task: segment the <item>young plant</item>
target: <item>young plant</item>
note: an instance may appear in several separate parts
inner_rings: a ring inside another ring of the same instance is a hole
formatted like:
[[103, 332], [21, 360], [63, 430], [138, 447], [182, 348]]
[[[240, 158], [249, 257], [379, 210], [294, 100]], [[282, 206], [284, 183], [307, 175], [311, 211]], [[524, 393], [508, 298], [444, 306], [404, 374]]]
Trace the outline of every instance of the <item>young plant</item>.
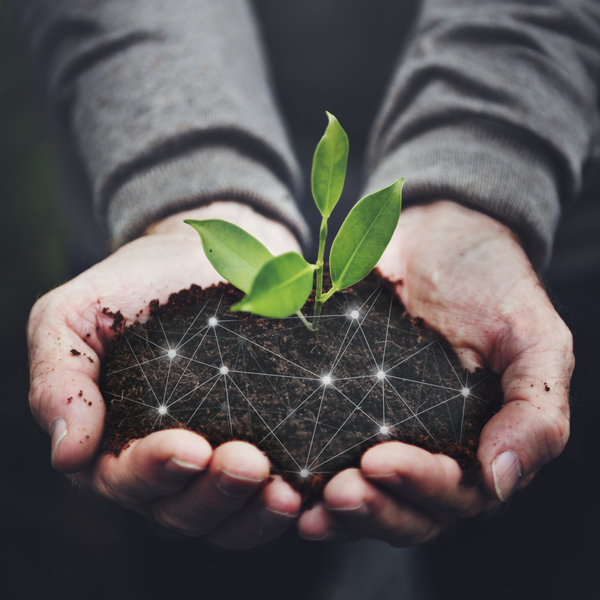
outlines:
[[[329, 264], [332, 287], [324, 294], [323, 287], [324, 256], [328, 227], [327, 222], [342, 193], [346, 172], [349, 146], [348, 137], [335, 117], [327, 112], [329, 124], [315, 151], [311, 177], [313, 198], [322, 216], [317, 263], [311, 265], [297, 252], [288, 252], [274, 257], [261, 242], [240, 228], [223, 220], [185, 220], [199, 232], [205, 255], [220, 275], [247, 295], [230, 310], [249, 312], [263, 317], [284, 318], [296, 314], [311, 331], [317, 331], [323, 304], [336, 292], [347, 288], [362, 280], [375, 266], [389, 243], [398, 223], [401, 207], [402, 178], [385, 188], [363, 198], [350, 211], [332, 244], [329, 259]], [[315, 275], [316, 281], [314, 315], [310, 323], [301, 311], [311, 292]]]

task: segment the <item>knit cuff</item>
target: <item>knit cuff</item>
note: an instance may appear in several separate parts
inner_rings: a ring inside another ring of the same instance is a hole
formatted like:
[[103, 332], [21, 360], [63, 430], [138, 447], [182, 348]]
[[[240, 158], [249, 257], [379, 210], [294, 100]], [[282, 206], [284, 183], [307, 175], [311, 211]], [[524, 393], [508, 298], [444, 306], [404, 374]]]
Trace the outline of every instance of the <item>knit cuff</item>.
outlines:
[[400, 177], [407, 178], [403, 190], [403, 205], [408, 206], [437, 199], [453, 200], [487, 214], [510, 227], [519, 237], [534, 267], [541, 270], [547, 267], [550, 257], [553, 237], [560, 214], [558, 191], [551, 160], [532, 139], [515, 128], [483, 119], [472, 119], [430, 130], [412, 138], [384, 157], [370, 175], [366, 187], [366, 194], [385, 187]]
[[185, 155], [165, 162], [132, 178], [117, 190], [108, 204], [107, 223], [112, 236], [113, 250], [139, 236], [153, 223], [175, 213], [208, 204], [214, 201], [238, 201], [254, 208], [258, 212], [283, 223], [293, 232], [304, 247], [309, 244], [310, 236], [308, 227], [296, 206], [289, 188], [265, 166], [233, 148], [220, 146], [196, 150]]

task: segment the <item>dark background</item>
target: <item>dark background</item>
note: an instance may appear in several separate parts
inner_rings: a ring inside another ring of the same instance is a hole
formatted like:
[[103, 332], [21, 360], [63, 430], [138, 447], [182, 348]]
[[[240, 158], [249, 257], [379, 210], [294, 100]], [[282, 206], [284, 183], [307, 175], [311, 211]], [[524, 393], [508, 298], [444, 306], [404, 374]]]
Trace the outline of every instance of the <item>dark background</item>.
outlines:
[[[293, 532], [283, 545], [247, 553], [212, 554], [195, 545], [156, 539], [138, 516], [74, 490], [65, 478], [51, 469], [49, 440], [29, 415], [25, 329], [28, 313], [36, 298], [72, 276], [92, 258], [88, 255], [73, 260], [66, 255], [74, 234], [64, 218], [56, 160], [16, 26], [6, 6], [0, 2], [0, 348], [2, 427], [0, 434], [0, 596], [4, 598], [116, 598], [158, 598], [192, 594], [209, 598], [314, 598], [313, 583], [336, 562], [326, 546], [295, 541]], [[559, 309], [576, 334], [577, 367], [573, 384], [573, 435], [564, 454], [541, 472], [532, 486], [514, 499], [503, 516], [478, 521], [457, 536], [415, 551], [429, 593], [401, 596], [408, 598], [576, 598], [580, 600], [600, 598], [597, 572], [600, 556], [596, 547], [600, 528], [599, 446], [600, 286], [592, 281], [566, 285], [555, 280], [554, 291]], [[384, 29], [366, 55], [352, 49], [363, 18], [379, 18], [396, 3], [385, 0], [373, 0], [370, 10], [345, 22], [343, 10], [336, 24], [318, 19], [319, 3], [310, 0], [305, 18], [312, 20], [312, 39], [297, 41], [308, 49], [302, 57], [274, 55], [273, 66], [282, 103], [291, 117], [290, 124], [303, 166], [308, 173], [313, 149], [325, 125], [324, 108], [336, 114], [347, 129], [354, 148], [364, 147], [367, 131], [404, 36], [398, 34], [399, 22], [381, 20]], [[264, 21], [267, 43], [277, 46], [277, 37], [287, 33], [275, 24], [286, 17], [282, 2], [263, 0], [256, 3]], [[337, 54], [327, 51], [327, 32], [332, 26], [348, 33]], [[358, 83], [350, 88], [341, 83], [353, 80], [342, 69], [353, 68]], [[354, 174], [346, 198], [357, 193], [360, 179]], [[354, 152], [350, 173], [359, 173], [360, 151]], [[403, 14], [405, 32], [414, 12], [410, 4]]]

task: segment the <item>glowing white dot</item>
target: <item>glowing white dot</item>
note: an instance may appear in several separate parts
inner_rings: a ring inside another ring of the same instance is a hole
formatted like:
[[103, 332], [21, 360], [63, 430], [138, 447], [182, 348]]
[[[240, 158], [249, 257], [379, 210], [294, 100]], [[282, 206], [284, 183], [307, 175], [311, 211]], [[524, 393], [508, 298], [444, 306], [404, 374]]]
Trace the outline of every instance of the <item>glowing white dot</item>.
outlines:
[[164, 415], [167, 414], [168, 410], [166, 406], [163, 405], [158, 408], [158, 412], [160, 415]]
[[328, 375], [326, 375], [322, 377], [322, 382], [324, 385], [328, 385], [331, 384], [332, 380], [330, 376]]
[[377, 378], [381, 380], [385, 379], [386, 375], [384, 371], [380, 370], [377, 374]]
[[464, 387], [461, 391], [461, 393], [465, 398], [469, 396], [471, 392], [470, 388]]
[[386, 426], [381, 426], [380, 429], [380, 433], [385, 435], [389, 433], [389, 428]]
[[359, 311], [355, 310], [351, 312], [350, 315], [352, 319], [357, 320], [359, 317]]
[[220, 369], [220, 373], [223, 375], [227, 375], [229, 371], [228, 367], [226, 366], [222, 366]]
[[214, 327], [216, 326], [218, 322], [216, 318], [217, 317], [211, 317], [208, 321], [209, 326]]
[[309, 474], [309, 471], [306, 469], [302, 469], [300, 472], [300, 476], [303, 478], [307, 478]]
[[167, 356], [171, 359], [175, 358], [177, 355], [176, 351], [173, 349], [172, 349], [168, 351]]

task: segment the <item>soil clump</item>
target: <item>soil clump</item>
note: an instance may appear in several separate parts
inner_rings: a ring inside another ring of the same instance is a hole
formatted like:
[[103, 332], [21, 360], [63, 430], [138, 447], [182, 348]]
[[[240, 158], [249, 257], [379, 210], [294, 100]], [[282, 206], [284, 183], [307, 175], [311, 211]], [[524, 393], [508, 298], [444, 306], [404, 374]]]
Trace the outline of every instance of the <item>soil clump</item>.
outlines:
[[[393, 286], [375, 273], [346, 291], [339, 292], [324, 306], [318, 334], [311, 333], [297, 318], [265, 319], [242, 313], [230, 313], [228, 308], [241, 299], [242, 293], [227, 283], [204, 289], [195, 286], [171, 295], [167, 304], [151, 303], [151, 320], [144, 324], [115, 323], [118, 334], [103, 368], [101, 388], [108, 409], [104, 449], [118, 455], [132, 440], [162, 429], [185, 428], [203, 435], [214, 447], [232, 439], [251, 442], [268, 454], [274, 470], [302, 492], [307, 503], [317, 498], [326, 482], [342, 469], [359, 466], [361, 454], [378, 443], [397, 440], [454, 457], [463, 468], [463, 482], [472, 485], [480, 480], [480, 466], [476, 457], [479, 435], [486, 422], [502, 407], [500, 377], [487, 370], [465, 371], [447, 342], [427, 330], [421, 319], [409, 316], [393, 291]], [[312, 296], [303, 313], [312, 314]]]

